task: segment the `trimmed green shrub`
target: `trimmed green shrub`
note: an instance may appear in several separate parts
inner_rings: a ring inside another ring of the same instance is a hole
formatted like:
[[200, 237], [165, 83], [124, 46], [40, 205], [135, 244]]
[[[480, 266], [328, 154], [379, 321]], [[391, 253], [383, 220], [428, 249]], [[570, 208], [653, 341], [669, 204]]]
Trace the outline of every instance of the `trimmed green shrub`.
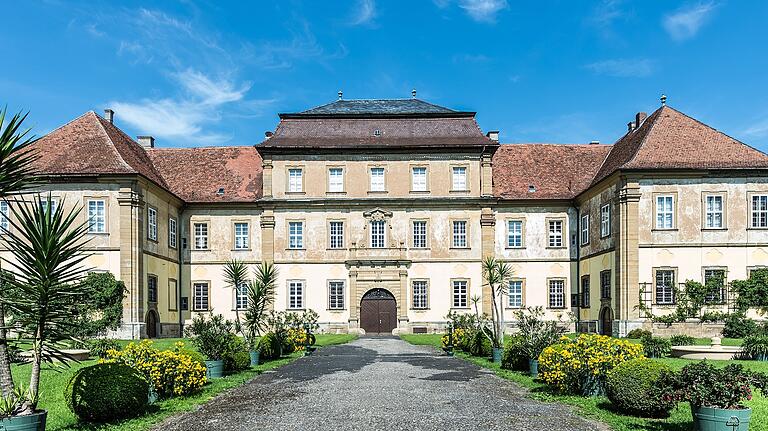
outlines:
[[149, 384], [140, 372], [127, 365], [114, 363], [103, 363], [81, 368], [73, 375], [65, 389], [64, 394], [69, 409], [81, 420], [89, 422], [108, 422], [136, 416], [142, 414], [148, 406]]
[[634, 339], [642, 339], [646, 337], [651, 337], [652, 335], [651, 331], [639, 328], [637, 328], [632, 330], [627, 334], [625, 338]]
[[225, 353], [223, 354], [224, 368], [225, 373], [235, 373], [250, 368], [250, 357], [245, 342], [235, 335], [232, 335]]
[[751, 359], [768, 360], [768, 335], [760, 334], [745, 336], [742, 346], [744, 355]]
[[695, 345], [696, 340], [694, 337], [686, 335], [674, 335], [670, 338], [670, 342], [672, 346], [686, 346]]
[[527, 371], [529, 368], [528, 359], [523, 349], [521, 336], [514, 336], [506, 343], [502, 357], [501, 368], [506, 369], [520, 371]]
[[105, 359], [109, 350], [119, 351], [121, 348], [120, 344], [114, 339], [102, 338], [104, 339], [97, 339], [89, 340], [87, 344], [91, 357], [97, 357], [101, 359]]
[[742, 312], [735, 312], [728, 315], [725, 320], [725, 325], [723, 331], [723, 336], [731, 338], [742, 338], [755, 333], [758, 331], [758, 326], [755, 321], [746, 317], [746, 313]]
[[470, 346], [470, 354], [473, 356], [482, 357], [486, 357], [491, 355], [491, 342], [487, 335], [483, 333], [483, 330], [479, 330], [474, 333]]
[[286, 355], [293, 353], [296, 349], [296, 346], [294, 341], [291, 337], [287, 336], [286, 332], [286, 336], [282, 337], [281, 342], [282, 353]]
[[269, 332], [263, 336], [260, 340], [259, 345], [260, 357], [266, 360], [273, 359], [277, 359], [282, 355], [281, 349], [281, 345], [280, 341], [277, 337], [273, 332]]
[[669, 356], [671, 353], [671, 344], [669, 339], [658, 337], [645, 337], [640, 340], [643, 347], [644, 356], [651, 358], [661, 358]]
[[638, 358], [619, 364], [608, 374], [606, 388], [606, 395], [614, 406], [619, 410], [628, 414], [644, 417], [667, 417], [675, 405], [675, 401], [665, 400], [658, 388], [657, 382], [662, 374], [669, 371], [669, 367], [662, 363], [645, 358]]

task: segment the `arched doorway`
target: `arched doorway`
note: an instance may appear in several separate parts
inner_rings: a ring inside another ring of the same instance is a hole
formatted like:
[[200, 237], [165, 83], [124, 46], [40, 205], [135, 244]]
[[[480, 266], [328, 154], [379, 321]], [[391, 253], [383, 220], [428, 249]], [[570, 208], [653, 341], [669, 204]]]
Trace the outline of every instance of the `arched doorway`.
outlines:
[[146, 325], [146, 332], [148, 338], [157, 338], [158, 334], [158, 324], [159, 318], [157, 312], [154, 310], [149, 310], [147, 314], [145, 323]]
[[613, 315], [612, 311], [610, 307], [604, 307], [601, 312], [600, 317], [600, 334], [605, 335], [612, 336], [613, 333], [612, 328]]
[[395, 297], [389, 291], [379, 288], [368, 291], [362, 298], [360, 308], [360, 327], [368, 334], [391, 334], [393, 330], [397, 327], [397, 310]]

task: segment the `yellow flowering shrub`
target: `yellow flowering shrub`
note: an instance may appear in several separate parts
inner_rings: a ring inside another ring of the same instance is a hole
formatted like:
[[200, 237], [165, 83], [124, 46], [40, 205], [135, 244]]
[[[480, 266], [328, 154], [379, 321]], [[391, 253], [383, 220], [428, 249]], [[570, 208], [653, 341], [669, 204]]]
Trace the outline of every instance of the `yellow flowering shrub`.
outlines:
[[[453, 330], [453, 344], [454, 348], [462, 350], [469, 344], [468, 336], [470, 332], [462, 328], [457, 328]], [[441, 338], [443, 348], [446, 348], [448, 344], [448, 333]]]
[[304, 350], [307, 337], [307, 333], [304, 329], [294, 328], [288, 328], [287, 331], [287, 338], [291, 341], [294, 346], [294, 351], [302, 351]]
[[143, 340], [139, 343], [130, 342], [122, 351], [112, 350], [107, 351], [107, 358], [101, 362], [123, 363], [139, 371], [150, 381], [159, 397], [167, 397], [187, 395], [201, 388], [206, 382], [206, 369], [204, 365], [184, 352], [184, 343], [178, 342], [173, 350], [167, 350], [161, 351], [152, 347], [153, 342], [149, 340]]
[[603, 394], [608, 373], [619, 364], [632, 359], [643, 357], [642, 346], [628, 341], [595, 334], [582, 334], [575, 341], [562, 336], [560, 342], [546, 348], [539, 357], [539, 378], [561, 392], [585, 395], [585, 396]]

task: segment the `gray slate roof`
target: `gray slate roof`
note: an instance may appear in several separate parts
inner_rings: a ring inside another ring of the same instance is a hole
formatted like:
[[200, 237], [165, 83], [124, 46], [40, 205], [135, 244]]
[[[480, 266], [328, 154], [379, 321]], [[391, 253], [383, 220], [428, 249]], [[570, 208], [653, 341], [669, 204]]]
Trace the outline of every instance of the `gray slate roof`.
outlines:
[[307, 115], [408, 115], [431, 114], [456, 114], [458, 111], [429, 103], [419, 99], [360, 99], [358, 100], [339, 100], [304, 111], [298, 114], [291, 114], [296, 116]]

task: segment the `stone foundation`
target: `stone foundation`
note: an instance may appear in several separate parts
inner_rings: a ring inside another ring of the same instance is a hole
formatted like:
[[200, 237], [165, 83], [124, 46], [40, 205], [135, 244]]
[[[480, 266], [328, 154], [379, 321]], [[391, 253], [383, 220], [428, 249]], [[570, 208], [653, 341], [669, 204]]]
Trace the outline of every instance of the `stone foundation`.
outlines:
[[693, 322], [677, 322], [670, 325], [663, 323], [659, 323], [647, 322], [643, 325], [643, 329], [650, 330], [654, 336], [663, 337], [670, 337], [674, 335], [686, 335], [698, 338], [702, 338], [721, 337], [724, 326], [722, 323], [703, 323], [697, 321]]

